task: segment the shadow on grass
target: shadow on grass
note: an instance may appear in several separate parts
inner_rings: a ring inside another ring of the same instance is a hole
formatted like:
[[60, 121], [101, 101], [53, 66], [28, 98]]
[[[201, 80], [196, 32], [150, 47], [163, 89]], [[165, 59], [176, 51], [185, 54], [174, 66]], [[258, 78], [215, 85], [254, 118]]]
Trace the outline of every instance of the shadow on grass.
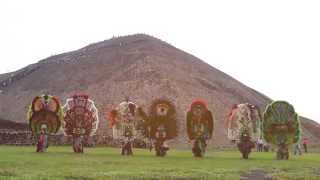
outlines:
[[2, 176], [3, 177], [17, 177], [17, 174], [14, 172], [6, 170], [0, 170], [0, 180]]
[[64, 176], [64, 179], [69, 180], [94, 180], [94, 178], [82, 176]]

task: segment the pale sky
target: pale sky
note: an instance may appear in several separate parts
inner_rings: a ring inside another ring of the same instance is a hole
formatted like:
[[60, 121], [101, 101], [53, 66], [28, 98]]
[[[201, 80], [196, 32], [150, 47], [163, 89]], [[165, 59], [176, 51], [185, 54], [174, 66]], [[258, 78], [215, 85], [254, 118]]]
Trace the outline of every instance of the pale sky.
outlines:
[[150, 0], [103, 0], [99, 1], [91, 0], [84, 1], [78, 0], [20, 0], [0, 0], [0, 74], [16, 70], [52, 55], [78, 49], [89, 44], [111, 38], [113, 36], [144, 33], [157, 37], [179, 48], [196, 56], [222, 71], [275, 100], [286, 100], [295, 106], [297, 113], [320, 122], [320, 79], [320, 1], [272, 0], [265, 1], [255, 0], [226, 0], [214, 1], [160, 0], [156, 1]]

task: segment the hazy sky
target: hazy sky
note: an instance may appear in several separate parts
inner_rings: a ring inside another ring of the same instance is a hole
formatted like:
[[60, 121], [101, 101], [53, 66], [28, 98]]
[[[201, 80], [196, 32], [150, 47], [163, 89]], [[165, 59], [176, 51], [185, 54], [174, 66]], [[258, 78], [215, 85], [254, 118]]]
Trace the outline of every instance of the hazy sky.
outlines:
[[27, 0], [0, 0], [0, 73], [13, 71], [52, 55], [78, 49], [91, 43], [108, 39], [114, 36], [138, 33], [146, 33], [157, 37], [170, 43], [175, 46], [196, 56], [253, 88], [276, 100], [287, 100], [295, 106], [299, 114], [320, 122], [320, 68], [320, 1], [272, 0], [265, 1], [253, 0], [249, 1], [241, 0], [202, 1], [172, 0], [129, 0], [125, 1], [117, 0], [113, 1], [109, 0], [94, 1], [68, 0]]

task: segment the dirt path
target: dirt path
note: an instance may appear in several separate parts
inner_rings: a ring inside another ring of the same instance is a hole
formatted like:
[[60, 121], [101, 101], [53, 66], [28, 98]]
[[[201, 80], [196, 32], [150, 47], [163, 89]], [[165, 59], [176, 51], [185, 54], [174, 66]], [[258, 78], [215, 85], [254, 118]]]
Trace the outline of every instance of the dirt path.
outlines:
[[240, 179], [241, 180], [276, 180], [276, 178], [268, 176], [265, 171], [259, 169], [251, 171], [246, 174], [241, 176]]

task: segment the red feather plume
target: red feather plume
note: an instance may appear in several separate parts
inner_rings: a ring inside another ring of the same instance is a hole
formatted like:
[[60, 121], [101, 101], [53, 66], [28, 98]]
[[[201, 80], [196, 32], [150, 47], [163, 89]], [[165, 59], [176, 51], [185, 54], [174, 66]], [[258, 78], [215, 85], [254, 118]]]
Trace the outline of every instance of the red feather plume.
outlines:
[[118, 113], [117, 110], [114, 109], [110, 111], [108, 115], [110, 122], [111, 128], [114, 124], [115, 126], [116, 121], [116, 117]]
[[194, 100], [191, 104], [189, 108], [189, 110], [190, 112], [192, 108], [197, 105], [203, 106], [206, 110], [208, 110], [207, 103], [206, 101], [199, 99], [198, 100]]

